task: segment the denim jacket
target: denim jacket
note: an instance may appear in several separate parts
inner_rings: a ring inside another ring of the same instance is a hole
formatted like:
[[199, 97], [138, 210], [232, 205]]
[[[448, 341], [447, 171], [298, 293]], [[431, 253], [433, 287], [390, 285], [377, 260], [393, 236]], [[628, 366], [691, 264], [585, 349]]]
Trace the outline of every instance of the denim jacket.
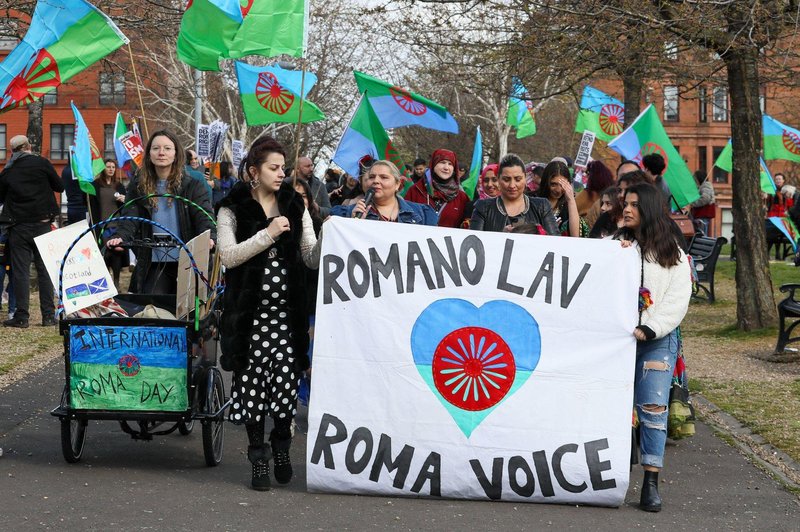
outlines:
[[[438, 216], [432, 208], [426, 205], [410, 202], [398, 197], [399, 209], [397, 222], [402, 223], [423, 225], [436, 226], [438, 222]], [[336, 206], [331, 211], [331, 216], [352, 217], [355, 203], [347, 206]], [[380, 218], [374, 210], [369, 210], [366, 215], [366, 219], [371, 220], [380, 220]]]

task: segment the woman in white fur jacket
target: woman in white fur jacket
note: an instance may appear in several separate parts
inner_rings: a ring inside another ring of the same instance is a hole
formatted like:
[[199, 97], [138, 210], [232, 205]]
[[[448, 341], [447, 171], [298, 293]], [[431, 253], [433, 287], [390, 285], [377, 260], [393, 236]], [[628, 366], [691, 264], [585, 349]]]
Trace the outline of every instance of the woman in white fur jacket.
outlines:
[[623, 226], [614, 237], [622, 241], [623, 247], [634, 246], [640, 251], [641, 263], [639, 308], [640, 314], [639, 324], [633, 331], [637, 344], [634, 391], [634, 397], [639, 421], [641, 462], [644, 469], [644, 480], [641, 493], [640, 508], [646, 511], [657, 512], [661, 510], [661, 499], [658, 492], [658, 474], [663, 465], [664, 450], [666, 441], [669, 392], [678, 352], [678, 339], [676, 330], [686, 314], [691, 294], [691, 275], [687, 257], [681, 249], [670, 226], [672, 222], [664, 208], [661, 192], [651, 184], [636, 184], [626, 190], [623, 205]]

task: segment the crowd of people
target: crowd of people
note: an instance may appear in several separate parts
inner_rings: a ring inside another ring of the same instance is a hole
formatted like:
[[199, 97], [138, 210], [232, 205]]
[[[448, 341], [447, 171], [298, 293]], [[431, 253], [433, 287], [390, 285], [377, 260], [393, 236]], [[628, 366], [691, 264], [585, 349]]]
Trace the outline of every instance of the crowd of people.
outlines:
[[[148, 138], [143, 164], [124, 186], [114, 160], [107, 160], [105, 169], [93, 183], [97, 194], [86, 203], [84, 194], [68, 194], [70, 223], [86, 218], [85, 209], [95, 222], [119, 213], [153, 221], [152, 225], [128, 219], [99, 227], [97, 236], [116, 284], [130, 257], [121, 244], [136, 238], [156, 239], [165, 230], [186, 241], [208, 230], [226, 273], [221, 325], [221, 367], [233, 372], [231, 422], [246, 426], [252, 488], [265, 491], [271, 486], [270, 463], [277, 483], [288, 483], [293, 475], [289, 454], [300, 379], [311, 375], [310, 348], [322, 227], [329, 216], [464, 229], [581, 238], [610, 238], [637, 250], [640, 262], [639, 321], [632, 333], [636, 340], [635, 410], [640, 423], [638, 443], [645, 475], [640, 507], [649, 511], [659, 511], [658, 472], [663, 465], [669, 392], [679, 346], [678, 326], [686, 313], [691, 293], [691, 276], [685, 241], [669, 214], [677, 210], [664, 177], [664, 160], [657, 154], [646, 155], [641, 164], [624, 160], [616, 169], [616, 177], [602, 161], [592, 161], [579, 181], [568, 157], [555, 157], [548, 164], [530, 165], [512, 153], [482, 168], [473, 198], [461, 186], [468, 173], [451, 150], [435, 149], [429, 160], [419, 159], [402, 171], [390, 161], [363, 158], [358, 177], [329, 169], [322, 180], [315, 176], [313, 160], [301, 156], [289, 173], [285, 148], [267, 135], [255, 140], [238, 169], [223, 162], [218, 176], [204, 173], [196, 152], [183, 149], [176, 135], [163, 129]], [[12, 156], [0, 176], [0, 198], [6, 246], [4, 252], [11, 274], [16, 313], [2, 324], [11, 327], [28, 327], [29, 273], [31, 262], [37, 267], [43, 326], [55, 323], [52, 285], [32, 239], [49, 231], [59, 212], [54, 194], [75, 185], [72, 179], [61, 180], [48, 160], [31, 153], [30, 142], [20, 135], [11, 139]], [[175, 249], [142, 248], [135, 253], [130, 292], [169, 294], [176, 292], [177, 256]], [[688, 207], [705, 230], [714, 204], [713, 188], [698, 174], [701, 198]], [[272, 431], [266, 435], [267, 418], [272, 418]]]

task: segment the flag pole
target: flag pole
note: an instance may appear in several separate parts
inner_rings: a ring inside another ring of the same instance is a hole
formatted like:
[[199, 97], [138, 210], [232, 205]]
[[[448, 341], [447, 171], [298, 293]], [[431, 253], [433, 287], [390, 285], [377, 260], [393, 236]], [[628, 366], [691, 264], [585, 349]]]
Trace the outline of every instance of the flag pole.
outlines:
[[134, 58], [132, 53], [132, 49], [129, 42], [127, 46], [129, 53], [132, 69], [137, 90], [140, 107], [140, 110], [142, 114], [142, 120], [145, 132], [145, 136], [149, 138], [149, 134], [148, 130], [147, 121], [142, 99], [140, 82], [136, 71]]
[[296, 187], [297, 181], [297, 168], [300, 155], [300, 151], [302, 130], [302, 117], [303, 113], [304, 91], [306, 68], [305, 62], [303, 62], [301, 79], [300, 102], [298, 112], [298, 120], [296, 138], [296, 148], [292, 183], [294, 188]]

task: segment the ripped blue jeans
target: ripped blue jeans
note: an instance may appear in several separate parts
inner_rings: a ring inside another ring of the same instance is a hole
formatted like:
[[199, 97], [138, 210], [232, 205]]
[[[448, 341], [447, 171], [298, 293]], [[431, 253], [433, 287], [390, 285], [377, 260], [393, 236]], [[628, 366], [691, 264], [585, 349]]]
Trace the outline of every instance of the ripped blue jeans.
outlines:
[[[634, 399], [639, 421], [641, 465], [662, 468], [667, 434], [667, 429], [669, 394], [678, 352], [678, 343], [677, 332], [674, 330], [663, 338], [637, 342], [637, 350], [634, 387]], [[663, 412], [657, 411], [663, 408]]]

